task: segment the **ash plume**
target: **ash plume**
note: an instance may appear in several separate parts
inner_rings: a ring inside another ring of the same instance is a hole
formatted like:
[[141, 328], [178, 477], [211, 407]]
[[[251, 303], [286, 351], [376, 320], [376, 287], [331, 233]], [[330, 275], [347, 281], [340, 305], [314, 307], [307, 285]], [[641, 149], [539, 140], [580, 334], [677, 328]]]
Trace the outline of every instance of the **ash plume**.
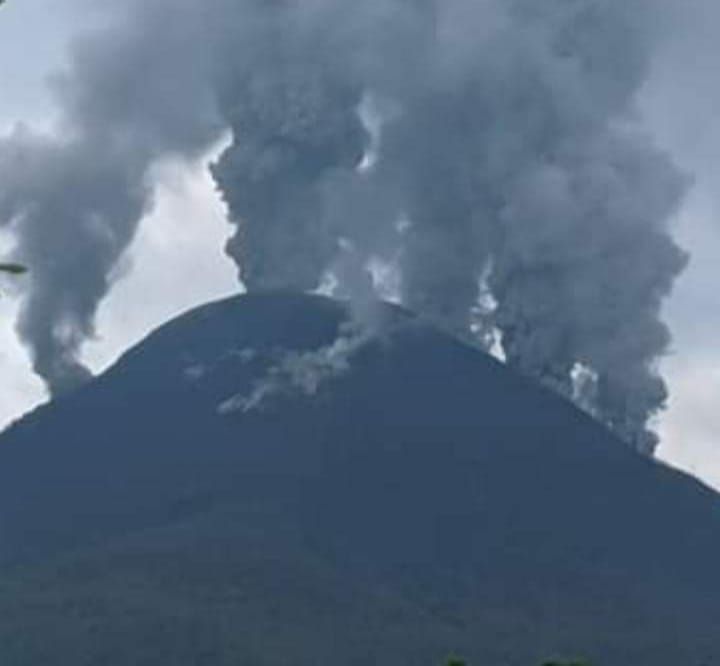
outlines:
[[[218, 0], [206, 3], [159, 0], [129, 3], [128, 18], [110, 39], [95, 39], [91, 68], [76, 64], [66, 85], [77, 92], [64, 107], [75, 136], [54, 162], [71, 166], [76, 179], [11, 138], [11, 146], [43, 165], [0, 195], [2, 218], [15, 217], [21, 254], [35, 245], [24, 238], [53, 224], [35, 211], [56, 209], [40, 186], [52, 173], [54, 190], [69, 193], [63, 219], [76, 220], [68, 230], [87, 240], [86, 256], [98, 257], [84, 297], [74, 277], [63, 284], [59, 274], [34, 287], [26, 306], [61, 345], [50, 352], [50, 362], [73, 356], [91, 327], [94, 309], [107, 288], [109, 271], [149, 203], [148, 168], [163, 154], [196, 152], [222, 129], [230, 131], [230, 144], [211, 169], [236, 231], [227, 248], [248, 290], [281, 287], [315, 290], [331, 272], [340, 292], [368, 301], [367, 276], [370, 265], [391, 265], [400, 277], [402, 302], [479, 346], [500, 337], [507, 362], [579, 403], [642, 452], [652, 453], [657, 440], [647, 424], [664, 406], [667, 391], [656, 366], [671, 338], [660, 317], [661, 306], [687, 259], [668, 231], [689, 182], [645, 132], [635, 104], [662, 36], [659, 17], [667, 3], [650, 0], [410, 0]], [[105, 220], [114, 242], [103, 247], [95, 225], [77, 220]], [[99, 170], [89, 167], [95, 146], [104, 146]], [[110, 202], [87, 193], [108, 188], [116, 183]], [[38, 341], [37, 326], [21, 326], [27, 339]], [[50, 253], [61, 238], [37, 241]]]
[[[247, 75], [231, 77], [219, 108], [235, 139], [213, 171], [239, 230], [230, 250], [250, 288], [281, 285], [312, 289], [345, 243], [367, 261], [397, 256], [405, 304], [465, 337], [483, 344], [499, 329], [507, 362], [584, 405], [640, 451], [651, 453], [657, 442], [647, 423], [664, 405], [667, 391], [655, 365], [669, 344], [669, 333], [660, 319], [660, 307], [686, 260], [667, 230], [688, 183], [645, 133], [635, 111], [635, 96], [646, 79], [654, 47], [653, 12], [658, 8], [650, 2], [409, 1], [363, 3], [361, 9], [342, 2], [282, 3], [260, 13], [254, 28], [262, 25]], [[363, 95], [372, 94], [394, 110], [381, 121], [381, 141], [369, 170], [358, 167], [370, 144], [357, 112]], [[591, 373], [578, 394], [572, 375], [578, 365]], [[482, 308], [483, 291], [491, 293], [495, 308]]]
[[29, 292], [23, 303], [17, 331], [30, 350], [34, 367], [54, 395], [81, 385], [91, 375], [77, 358], [83, 341], [93, 334], [94, 315], [109, 287], [114, 266], [133, 238], [138, 223], [153, 201], [149, 175], [154, 159], [174, 153], [189, 155], [205, 147], [215, 131], [204, 91], [207, 78], [199, 52], [191, 47], [183, 54], [186, 43], [198, 45], [199, 39], [190, 39], [194, 24], [188, 18], [168, 25], [166, 12], [147, 11], [117, 15], [113, 26], [77, 41], [69, 67], [53, 81], [61, 118], [51, 134], [39, 134], [21, 126], [0, 140], [0, 226], [10, 226], [16, 239], [16, 256], [31, 268]]

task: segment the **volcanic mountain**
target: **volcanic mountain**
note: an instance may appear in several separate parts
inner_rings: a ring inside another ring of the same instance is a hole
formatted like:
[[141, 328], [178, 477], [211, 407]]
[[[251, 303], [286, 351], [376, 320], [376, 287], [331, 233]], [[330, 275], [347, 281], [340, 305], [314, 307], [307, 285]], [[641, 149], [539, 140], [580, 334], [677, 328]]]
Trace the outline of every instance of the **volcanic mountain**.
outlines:
[[347, 306], [329, 299], [279, 292], [239, 297], [201, 307], [160, 328], [89, 385], [29, 414], [0, 436], [0, 662], [17, 666], [188, 666], [193, 665], [314, 666], [438, 665], [452, 652], [463, 655], [471, 666], [532, 666], [547, 658], [586, 657], [600, 666], [715, 664], [720, 657], [720, 497], [694, 479], [635, 453], [570, 404], [523, 379], [498, 362], [394, 306], [380, 306], [370, 329], [354, 328]]

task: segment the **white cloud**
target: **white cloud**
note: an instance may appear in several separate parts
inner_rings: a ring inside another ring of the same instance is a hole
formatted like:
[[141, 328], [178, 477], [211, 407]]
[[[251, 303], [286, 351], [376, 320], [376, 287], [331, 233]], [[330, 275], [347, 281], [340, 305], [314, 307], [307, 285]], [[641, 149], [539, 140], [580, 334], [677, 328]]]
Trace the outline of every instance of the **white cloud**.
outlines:
[[716, 27], [720, 14], [718, 4], [701, 0], [689, 0], [682, 8], [675, 29], [675, 39], [656, 64], [654, 73], [641, 99], [643, 111], [660, 142], [695, 180], [693, 189], [677, 220], [676, 231], [679, 241], [691, 254], [691, 264], [678, 281], [672, 299], [667, 303], [666, 316], [674, 336], [673, 355], [664, 362], [662, 368], [668, 379], [671, 393], [668, 412], [660, 420], [661, 445], [660, 456], [720, 488], [720, 348], [717, 341], [720, 328], [720, 298], [717, 291], [720, 278], [720, 197], [716, 186], [720, 175], [720, 123], [717, 112], [720, 96]]
[[705, 357], [700, 356], [692, 359], [675, 357], [666, 363], [673, 387], [669, 413], [662, 421], [661, 434], [663, 443], [660, 450], [660, 457], [702, 478], [715, 487], [720, 488], [720, 409], [718, 409], [720, 393], [720, 365], [717, 356]]
[[17, 306], [17, 301], [8, 297], [2, 284], [2, 297], [0, 301], [0, 378], [0, 428], [19, 416], [23, 412], [45, 399], [45, 393], [41, 382], [32, 372], [28, 358], [18, 341], [13, 329]]

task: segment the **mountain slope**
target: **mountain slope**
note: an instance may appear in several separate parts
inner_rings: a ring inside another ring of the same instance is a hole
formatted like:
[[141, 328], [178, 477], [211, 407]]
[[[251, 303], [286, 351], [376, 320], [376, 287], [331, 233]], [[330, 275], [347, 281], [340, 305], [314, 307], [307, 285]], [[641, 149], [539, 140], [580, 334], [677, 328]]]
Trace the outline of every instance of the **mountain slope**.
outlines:
[[689, 477], [635, 454], [572, 406], [523, 380], [492, 359], [390, 307], [383, 309], [378, 334], [367, 340], [345, 329], [346, 312], [340, 304], [318, 297], [278, 293], [240, 297], [200, 308], [159, 329], [91, 385], [29, 415], [0, 438], [0, 657], [16, 666], [54, 664], [353, 664], [437, 664], [449, 652], [462, 652], [475, 664], [531, 664], [551, 655], [586, 655], [599, 664], [708, 664], [720, 653], [720, 603], [712, 592], [720, 580], [720, 502], [717, 495]]

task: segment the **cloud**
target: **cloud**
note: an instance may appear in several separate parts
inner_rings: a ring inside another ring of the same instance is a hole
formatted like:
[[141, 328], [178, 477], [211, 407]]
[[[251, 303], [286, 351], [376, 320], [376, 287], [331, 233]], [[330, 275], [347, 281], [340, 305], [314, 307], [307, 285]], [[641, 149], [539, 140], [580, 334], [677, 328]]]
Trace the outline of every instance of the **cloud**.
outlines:
[[[313, 289], [348, 246], [359, 264], [395, 260], [401, 278], [402, 302], [462, 335], [476, 334], [480, 343], [493, 339], [492, 329], [500, 329], [507, 362], [572, 397], [572, 370], [579, 364], [592, 370], [596, 385], [580, 400], [638, 449], [651, 453], [657, 440], [646, 424], [665, 404], [666, 388], [655, 367], [671, 336], [660, 319], [660, 307], [686, 260], [668, 231], [689, 182], [639, 124], [635, 100], [647, 77], [656, 46], [656, 4], [477, 2], [456, 0], [449, 2], [288, 3], [278, 6], [235, 5], [237, 15], [246, 17], [249, 33], [239, 32], [237, 54], [222, 82], [219, 109], [234, 138], [213, 171], [238, 231], [229, 248], [249, 289], [282, 285]], [[380, 101], [379, 140], [359, 112], [368, 96]], [[496, 306], [488, 312], [481, 307], [484, 291], [489, 291]]]
[[62, 390], [84, 372], [78, 350], [94, 331], [96, 309], [108, 290], [120, 259], [152, 205], [151, 173], [158, 160], [173, 156], [193, 159], [227, 130], [231, 140], [211, 169], [236, 231], [227, 247], [248, 290], [284, 286], [313, 291], [333, 270], [340, 289], [368, 303], [368, 271], [372, 265], [393, 266], [402, 302], [447, 328], [486, 345], [501, 331], [504, 355], [511, 364], [572, 398], [572, 371], [579, 364], [592, 372], [592, 411], [640, 451], [651, 452], [657, 443], [646, 422], [663, 407], [667, 392], [656, 366], [670, 340], [659, 311], [686, 259], [668, 232], [688, 182], [640, 123], [636, 101], [669, 22], [671, 4], [636, 0], [618, 3], [511, 0], [368, 0], [289, 0], [285, 2], [159, 0], [123, 3], [108, 27], [79, 41], [71, 66], [55, 85], [61, 109], [62, 141], [17, 131], [0, 145], [0, 161], [23, 164], [0, 195], [0, 218], [18, 234], [18, 257], [40, 266], [23, 307], [19, 329], [32, 349], [35, 367], [55, 390]]
[[661, 423], [662, 445], [658, 455], [701, 477], [720, 488], [720, 462], [717, 457], [718, 437], [720, 430], [720, 414], [717, 408], [720, 391], [720, 365], [716, 355], [697, 355], [671, 358], [666, 364], [666, 371], [671, 379], [674, 390], [672, 395], [668, 414]]
[[34, 367], [54, 394], [67, 390], [84, 381], [89, 374], [78, 358], [82, 342], [93, 335], [96, 309], [108, 291], [115, 264], [131, 242], [139, 222], [152, 205], [151, 166], [158, 157], [173, 154], [193, 155], [205, 148], [216, 131], [203, 90], [207, 75], [201, 72], [202, 62], [190, 21], [167, 22], [165, 13], [147, 11], [116, 16], [112, 26], [90, 33], [76, 42], [69, 68], [54, 78], [54, 90], [60, 108], [59, 125], [52, 134], [42, 134], [20, 127], [0, 140], [0, 224], [11, 228], [17, 240], [15, 255], [33, 268], [31, 284], [21, 309], [18, 330], [30, 349]]

